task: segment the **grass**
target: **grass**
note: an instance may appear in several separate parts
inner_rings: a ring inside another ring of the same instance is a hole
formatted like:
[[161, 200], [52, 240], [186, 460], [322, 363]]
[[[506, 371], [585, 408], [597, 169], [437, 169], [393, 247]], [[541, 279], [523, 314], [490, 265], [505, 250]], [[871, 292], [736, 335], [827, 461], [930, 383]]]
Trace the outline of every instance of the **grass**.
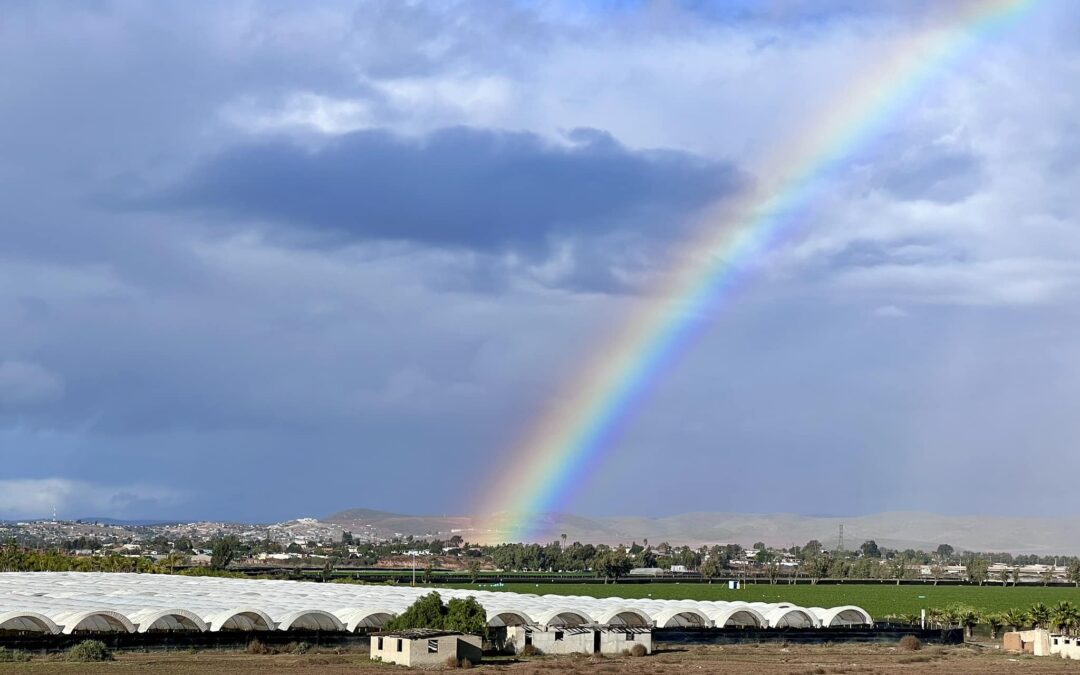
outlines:
[[955, 603], [965, 604], [984, 611], [1003, 611], [1013, 607], [1025, 609], [1039, 601], [1051, 605], [1064, 599], [1080, 605], [1080, 589], [1074, 588], [1031, 586], [1005, 587], [995, 586], [932, 586], [848, 584], [823, 585], [750, 584], [739, 590], [729, 590], [725, 584], [689, 584], [667, 583], [633, 584], [507, 584], [497, 587], [481, 584], [454, 585], [455, 588], [539, 594], [584, 595], [599, 597], [712, 600], [740, 600], [748, 602], [789, 602], [802, 606], [828, 607], [850, 604], [861, 606], [876, 618], [892, 614], [919, 613], [920, 609], [940, 608]]

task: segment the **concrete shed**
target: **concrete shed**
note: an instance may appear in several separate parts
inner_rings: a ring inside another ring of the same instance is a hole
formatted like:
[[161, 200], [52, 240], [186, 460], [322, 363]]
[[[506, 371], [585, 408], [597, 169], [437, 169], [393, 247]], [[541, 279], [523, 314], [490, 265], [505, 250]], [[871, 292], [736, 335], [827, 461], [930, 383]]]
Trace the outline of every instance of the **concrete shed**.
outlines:
[[370, 656], [371, 660], [398, 664], [411, 667], [424, 666], [443, 666], [452, 657], [458, 661], [466, 659], [475, 664], [480, 662], [482, 657], [482, 638], [477, 635], [430, 629], [411, 629], [402, 631], [376, 633], [371, 636]]
[[579, 653], [584, 654], [620, 654], [638, 644], [644, 645], [647, 654], [652, 652], [652, 628], [620, 626], [589, 626], [539, 627], [514, 626], [507, 628], [507, 643], [513, 645], [515, 652], [521, 652], [527, 645], [531, 645], [541, 653], [550, 655]]

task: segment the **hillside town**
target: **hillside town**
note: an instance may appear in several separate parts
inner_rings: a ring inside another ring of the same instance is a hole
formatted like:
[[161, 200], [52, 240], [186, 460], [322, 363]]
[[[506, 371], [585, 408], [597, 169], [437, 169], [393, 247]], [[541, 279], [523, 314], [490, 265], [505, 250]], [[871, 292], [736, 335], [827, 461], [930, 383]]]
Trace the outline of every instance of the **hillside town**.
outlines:
[[462, 536], [421, 536], [381, 533], [371, 526], [352, 529], [311, 517], [265, 525], [219, 522], [140, 524], [103, 521], [44, 520], [0, 523], [0, 535], [8, 550], [49, 552], [68, 559], [120, 558], [177, 568], [210, 568], [250, 573], [314, 569], [327, 573], [361, 573], [366, 569], [405, 570], [431, 581], [441, 574], [467, 575], [472, 580], [510, 573], [541, 575], [587, 575], [616, 579], [681, 578], [685, 580], [744, 579], [770, 583], [817, 583], [824, 580], [892, 580], [898, 583], [961, 583], [1015, 585], [1080, 583], [1080, 558], [960, 551], [945, 543], [930, 551], [888, 549], [869, 539], [852, 550], [828, 550], [819, 540], [785, 548], [770, 547], [759, 541], [751, 544], [725, 543], [696, 547], [632, 542], [616, 545], [569, 543], [564, 538], [546, 545], [530, 544], [481, 545], [465, 541]]

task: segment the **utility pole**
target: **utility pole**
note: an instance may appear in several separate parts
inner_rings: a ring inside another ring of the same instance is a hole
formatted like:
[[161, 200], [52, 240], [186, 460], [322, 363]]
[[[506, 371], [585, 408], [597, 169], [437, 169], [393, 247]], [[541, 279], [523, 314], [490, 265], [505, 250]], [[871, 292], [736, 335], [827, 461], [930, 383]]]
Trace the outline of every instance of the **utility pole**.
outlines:
[[844, 551], [844, 524], [841, 522], [839, 525], [838, 541], [838, 545], [837, 549], [840, 553]]

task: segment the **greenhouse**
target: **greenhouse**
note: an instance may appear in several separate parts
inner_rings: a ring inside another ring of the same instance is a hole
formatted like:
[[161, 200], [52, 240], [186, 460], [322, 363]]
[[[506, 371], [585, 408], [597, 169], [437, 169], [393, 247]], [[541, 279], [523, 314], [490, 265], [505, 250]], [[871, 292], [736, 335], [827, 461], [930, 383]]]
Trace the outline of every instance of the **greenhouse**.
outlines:
[[[258, 580], [167, 575], [58, 572], [0, 573], [0, 632], [34, 632], [52, 634], [121, 632], [318, 630], [332, 632], [365, 632], [379, 629], [432, 588]], [[633, 628], [804, 628], [873, 625], [871, 616], [860, 607], [805, 608], [786, 603], [605, 598], [585, 596], [543, 595], [438, 588], [444, 599], [474, 597], [486, 610], [489, 625], [495, 628], [512, 626], [573, 627], [592, 625]]]

